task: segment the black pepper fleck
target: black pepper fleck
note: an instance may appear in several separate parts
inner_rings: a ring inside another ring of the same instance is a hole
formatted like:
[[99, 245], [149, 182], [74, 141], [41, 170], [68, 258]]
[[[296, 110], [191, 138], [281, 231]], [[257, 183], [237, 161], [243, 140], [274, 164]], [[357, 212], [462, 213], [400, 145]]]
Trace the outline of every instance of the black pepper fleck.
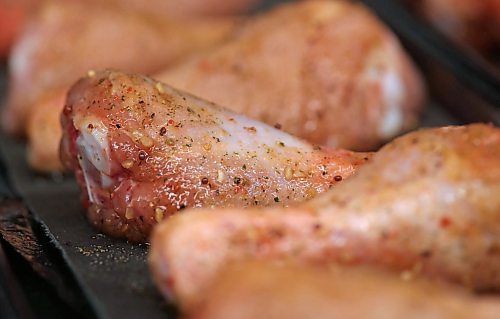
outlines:
[[145, 160], [147, 157], [147, 153], [144, 151], [140, 151], [138, 156], [139, 160]]
[[165, 135], [167, 131], [165, 127], [161, 127], [160, 130], [160, 134], [159, 132], [160, 136], [164, 136]]
[[420, 256], [424, 258], [428, 258], [431, 257], [432, 253], [431, 251], [425, 250], [426, 251], [422, 251], [420, 254]]

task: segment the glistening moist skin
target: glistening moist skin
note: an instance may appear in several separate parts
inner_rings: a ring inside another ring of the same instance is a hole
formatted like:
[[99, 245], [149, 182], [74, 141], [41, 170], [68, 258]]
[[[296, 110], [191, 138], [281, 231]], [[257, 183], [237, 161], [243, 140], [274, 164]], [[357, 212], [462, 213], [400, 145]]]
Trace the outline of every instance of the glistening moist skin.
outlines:
[[111, 71], [89, 72], [89, 76], [79, 81], [71, 90], [63, 116], [64, 137], [62, 147], [66, 165], [74, 170], [84, 194], [84, 200], [91, 223], [105, 233], [135, 241], [145, 241], [154, 225], [182, 209], [192, 207], [239, 207], [277, 205], [286, 205], [312, 198], [353, 174], [359, 166], [368, 160], [369, 154], [338, 150], [320, 149], [274, 128], [231, 112], [215, 105], [171, 88], [146, 77]]
[[410, 93], [406, 89], [405, 83], [403, 78], [404, 62], [399, 56], [401, 54], [394, 49], [397, 47], [397, 39], [391, 38], [392, 42], [382, 42], [380, 48], [373, 51], [367, 60], [364, 72], [362, 74], [362, 78], [380, 87], [382, 103], [385, 107], [385, 111], [382, 111], [381, 118], [377, 133], [381, 139], [386, 140], [392, 138], [402, 131], [409, 125], [405, 121], [403, 111], [401, 108]]

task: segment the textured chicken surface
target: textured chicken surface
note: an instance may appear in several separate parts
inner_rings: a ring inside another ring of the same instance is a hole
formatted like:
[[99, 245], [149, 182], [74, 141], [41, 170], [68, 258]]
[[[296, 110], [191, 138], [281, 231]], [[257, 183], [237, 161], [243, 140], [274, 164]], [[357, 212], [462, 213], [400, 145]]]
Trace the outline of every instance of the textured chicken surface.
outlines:
[[424, 99], [424, 92], [420, 77], [395, 37], [373, 14], [360, 5], [338, 0], [334, 1], [300, 1], [280, 6], [249, 21], [232, 40], [171, 69], [157, 76], [164, 82], [271, 125], [280, 124], [283, 130], [318, 144], [364, 151], [377, 147], [382, 142], [415, 125]]
[[103, 232], [134, 241], [145, 241], [151, 228], [160, 221], [186, 207], [241, 207], [277, 204], [285, 205], [313, 197], [353, 174], [359, 166], [368, 160], [369, 154], [338, 150], [320, 149], [269, 126], [236, 114], [210, 103], [173, 89], [144, 76], [127, 74], [114, 71], [102, 71], [80, 80], [70, 91], [62, 117], [64, 132], [62, 150], [65, 164], [74, 170], [84, 193], [89, 220]]
[[157, 227], [152, 237], [150, 260], [157, 283], [165, 294], [171, 293], [182, 305], [194, 304], [210, 285], [220, 266], [231, 260], [244, 258], [275, 259], [289, 258], [303, 262], [319, 263], [372, 264], [415, 275], [421, 274], [455, 282], [478, 289], [500, 288], [500, 172], [500, 128], [478, 124], [468, 126], [421, 130], [397, 139], [384, 147], [350, 179], [324, 194], [300, 206], [281, 209], [218, 210], [214, 212], [203, 210], [187, 212]]
[[371, 318], [398, 319], [402, 318], [415, 319], [487, 319], [498, 318], [500, 311], [500, 298], [471, 295], [454, 286], [446, 286], [414, 279], [410, 280], [378, 271], [366, 269], [350, 269], [337, 267], [326, 269], [315, 267], [306, 267], [290, 263], [280, 265], [252, 262], [246, 262], [227, 266], [207, 295], [203, 303], [194, 309], [186, 309], [188, 319], [253, 319], [257, 318], [276, 319], [304, 319], [308, 318], [323, 319], [362, 319]]
[[[149, 15], [114, 6], [107, 2], [96, 2], [91, 5], [77, 1], [69, 2], [45, 3], [29, 22], [13, 50], [9, 65], [9, 93], [7, 105], [2, 115], [2, 123], [5, 130], [11, 133], [24, 134], [27, 117], [35, 108], [40, 99], [44, 99], [47, 91], [68, 87], [82, 74], [91, 68], [108, 67], [115, 67], [137, 72], [153, 72], [165, 67], [176, 59], [183, 57], [190, 52], [208, 47], [228, 36], [232, 29], [233, 22], [226, 20], [192, 20], [188, 19], [176, 20], [163, 16]], [[62, 105], [55, 105], [52, 117], [56, 117], [62, 109]]]
[[415, 5], [419, 7], [425, 17], [435, 26], [441, 31], [459, 42], [469, 45], [483, 53], [487, 53], [492, 50], [500, 47], [500, 0], [420, 0], [415, 2]]

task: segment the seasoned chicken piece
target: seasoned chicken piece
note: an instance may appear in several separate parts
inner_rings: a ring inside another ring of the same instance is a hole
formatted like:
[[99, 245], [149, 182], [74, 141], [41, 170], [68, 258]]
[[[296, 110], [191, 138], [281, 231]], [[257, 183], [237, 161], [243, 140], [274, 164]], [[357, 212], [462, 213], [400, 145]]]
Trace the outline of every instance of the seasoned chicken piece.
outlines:
[[491, 55], [490, 51], [500, 47], [500, 0], [412, 0], [422, 13], [426, 19], [441, 31], [455, 40], [464, 44], [469, 45], [483, 53]]
[[151, 242], [150, 262], [157, 283], [165, 294], [170, 293], [183, 305], [189, 307], [203, 296], [221, 266], [232, 260], [251, 258], [280, 260], [285, 258], [312, 263], [374, 264], [413, 276], [421, 274], [463, 284], [476, 289], [500, 288], [500, 172], [500, 129], [489, 125], [478, 124], [468, 126], [421, 130], [397, 139], [384, 147], [350, 179], [324, 194], [302, 205], [283, 209], [229, 209], [216, 211], [202, 210], [183, 213], [156, 227]]
[[[105, 2], [96, 2], [91, 5], [77, 1], [70, 2], [48, 2], [41, 7], [37, 15], [30, 20], [19, 40], [13, 49], [9, 64], [10, 86], [7, 106], [2, 115], [2, 123], [5, 130], [11, 133], [24, 134], [27, 117], [49, 90], [66, 89], [82, 74], [91, 68], [108, 67], [122, 68], [136, 72], [153, 72], [162, 68], [191, 52], [208, 47], [224, 39], [231, 33], [234, 21], [224, 20], [183, 19], [175, 20], [162, 16], [148, 15], [119, 8]], [[55, 105], [53, 113], [59, 114], [63, 105]]]
[[280, 6], [249, 21], [232, 40], [194, 57], [189, 62], [172, 67], [156, 77], [164, 82], [271, 125], [279, 124], [286, 131], [317, 144], [365, 151], [375, 148], [385, 141], [415, 125], [424, 100], [424, 88], [419, 74], [393, 34], [370, 12], [361, 5], [343, 1], [300, 1]]
[[75, 172], [83, 192], [90, 222], [105, 233], [137, 242], [146, 240], [153, 226], [185, 207], [237, 207], [283, 205], [306, 200], [328, 189], [354, 173], [359, 166], [369, 159], [369, 154], [338, 150], [320, 149], [265, 124], [249, 119], [140, 75], [131, 75], [114, 71], [104, 71], [91, 74], [77, 83], [69, 93], [62, 119], [64, 134], [62, 144], [63, 162]]
[[276, 319], [304, 319], [308, 318], [323, 319], [364, 319], [369, 318], [400, 319], [421, 319], [425, 318], [442, 319], [491, 319], [498, 318], [500, 311], [500, 298], [496, 296], [475, 296], [462, 290], [458, 287], [399, 277], [371, 269], [333, 267], [327, 268], [309, 267], [288, 263], [282, 265], [254, 262], [245, 262], [227, 266], [206, 295], [206, 300], [195, 309], [186, 309], [188, 319], [253, 319], [257, 318]]

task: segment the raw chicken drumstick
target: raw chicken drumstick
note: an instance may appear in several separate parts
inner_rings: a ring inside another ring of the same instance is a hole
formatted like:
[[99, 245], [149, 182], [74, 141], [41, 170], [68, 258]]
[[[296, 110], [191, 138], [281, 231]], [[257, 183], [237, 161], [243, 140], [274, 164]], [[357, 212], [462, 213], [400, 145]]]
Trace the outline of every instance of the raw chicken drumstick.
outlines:
[[290, 259], [314, 263], [376, 264], [397, 271], [437, 277], [477, 289], [500, 288], [500, 128], [478, 124], [468, 126], [421, 130], [397, 139], [384, 147], [350, 179], [324, 194], [300, 206], [285, 208], [240, 210], [236, 209], [218, 210], [214, 212], [202, 210], [187, 212], [157, 226], [151, 240], [150, 262], [157, 282], [163, 292], [171, 294], [183, 305], [195, 304], [211, 284], [220, 267], [231, 260], [246, 258], [271, 259]]
[[[424, 94], [420, 77], [395, 38], [374, 16], [361, 6], [341, 1], [308, 1], [284, 5], [250, 19], [225, 42], [197, 55], [185, 63], [176, 63], [174, 68], [156, 76], [159, 80], [238, 112], [272, 125], [279, 124], [283, 130], [315, 143], [350, 149], [365, 150], [372, 148], [415, 124], [424, 98]], [[57, 121], [62, 105], [51, 105], [57, 96], [39, 102], [30, 117], [28, 131], [30, 143], [30, 161], [36, 168], [57, 168], [60, 160], [56, 154], [58, 136], [62, 135], [60, 126], [51, 124]]]
[[285, 205], [311, 198], [353, 174], [359, 165], [367, 161], [370, 154], [338, 150], [323, 150], [269, 126], [233, 113], [215, 105], [169, 87], [144, 76], [127, 74], [114, 71], [104, 71], [92, 74], [76, 83], [69, 93], [62, 119], [64, 133], [62, 148], [65, 165], [75, 171], [84, 196], [90, 222], [105, 233], [137, 242], [146, 240], [152, 227], [160, 221], [186, 207], [241, 207], [276, 204]]
[[355, 267], [314, 267], [288, 263], [276, 265], [272, 263], [247, 262], [227, 265], [207, 294], [204, 302], [193, 309], [185, 309], [188, 319], [253, 319], [257, 318], [276, 319], [303, 319], [307, 318], [322, 319], [360, 319], [373, 318], [396, 319], [420, 319], [424, 318], [443, 319], [497, 319], [500, 312], [500, 301], [497, 296], [482, 296], [474, 295], [459, 287], [420, 280], [403, 278], [377, 270]]
[[283, 130], [317, 144], [363, 151], [372, 150], [382, 143], [415, 126], [425, 98], [425, 94], [420, 75], [392, 32], [364, 6], [346, 1], [313, 0], [296, 2], [280, 6], [251, 20], [230, 40], [204, 53], [195, 56], [188, 62], [178, 65], [157, 76], [159, 80], [238, 112], [271, 125], [280, 124]]
[[[78, 77], [89, 69], [109, 67], [123, 68], [133, 72], [155, 72], [193, 51], [204, 49], [226, 38], [233, 28], [233, 21], [225, 20], [184, 19], [178, 20], [163, 16], [146, 14], [132, 11], [103, 2], [94, 2], [90, 5], [77, 1], [45, 2], [28, 23], [13, 50], [9, 63], [9, 93], [7, 105], [2, 115], [2, 125], [7, 132], [15, 134], [24, 134], [27, 117], [37, 106], [38, 101], [57, 90], [57, 94], [63, 94]], [[55, 117], [59, 116], [63, 105], [54, 105], [52, 112]]]

